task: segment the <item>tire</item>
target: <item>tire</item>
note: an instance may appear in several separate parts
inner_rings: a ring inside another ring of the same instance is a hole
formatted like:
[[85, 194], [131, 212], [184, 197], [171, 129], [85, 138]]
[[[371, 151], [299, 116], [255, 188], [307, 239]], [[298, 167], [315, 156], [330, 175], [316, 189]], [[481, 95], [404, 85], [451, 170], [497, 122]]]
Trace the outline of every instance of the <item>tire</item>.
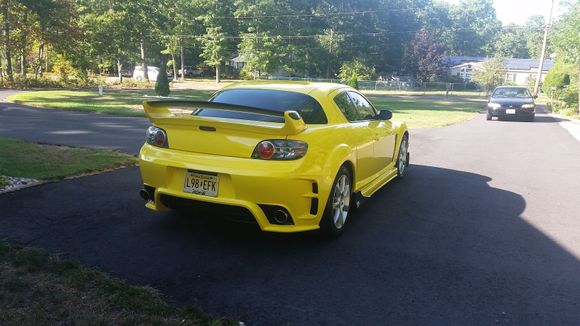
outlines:
[[348, 169], [343, 165], [339, 170], [333, 184], [323, 216], [320, 223], [321, 232], [325, 237], [335, 238], [341, 235], [346, 225], [351, 203], [352, 191], [352, 178]]
[[492, 114], [488, 111], [487, 113], [486, 120], [492, 120]]
[[408, 135], [409, 134], [405, 133], [401, 141], [397, 158], [396, 166], [397, 168], [397, 175], [400, 179], [406, 175], [406, 168], [408, 167], [409, 163], [408, 158], [409, 160], [408, 149]]

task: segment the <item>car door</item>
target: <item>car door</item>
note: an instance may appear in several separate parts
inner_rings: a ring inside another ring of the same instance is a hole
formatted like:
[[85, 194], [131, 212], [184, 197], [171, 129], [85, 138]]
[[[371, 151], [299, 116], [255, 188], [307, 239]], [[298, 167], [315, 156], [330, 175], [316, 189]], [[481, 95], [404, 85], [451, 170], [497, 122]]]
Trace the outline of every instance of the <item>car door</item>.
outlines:
[[342, 92], [334, 96], [334, 101], [344, 116], [350, 122], [345, 130], [349, 133], [348, 138], [349, 145], [356, 151], [356, 169], [355, 173], [357, 177], [357, 181], [363, 184], [368, 183], [370, 178], [376, 173], [376, 163], [374, 157], [374, 150], [375, 134], [369, 126], [372, 121], [364, 118], [356, 108], [350, 98], [347, 92]]
[[388, 166], [393, 160], [395, 145], [395, 134], [391, 122], [387, 120], [376, 120], [377, 112], [369, 101], [363, 96], [357, 92], [349, 91], [348, 93], [351, 100], [360, 116], [363, 116], [367, 119], [374, 119], [369, 122], [368, 127], [374, 135], [373, 153], [374, 153], [372, 168], [376, 174]]

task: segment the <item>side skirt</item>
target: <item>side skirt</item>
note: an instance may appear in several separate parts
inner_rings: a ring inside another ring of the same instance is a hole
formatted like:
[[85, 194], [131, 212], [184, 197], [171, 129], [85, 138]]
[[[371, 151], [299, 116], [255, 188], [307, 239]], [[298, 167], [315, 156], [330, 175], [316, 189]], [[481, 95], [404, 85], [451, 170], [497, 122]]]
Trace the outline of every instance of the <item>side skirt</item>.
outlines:
[[373, 195], [377, 191], [386, 184], [392, 180], [397, 176], [397, 168], [389, 166], [387, 171], [383, 170], [378, 177], [361, 189], [360, 192], [363, 197], [369, 197]]

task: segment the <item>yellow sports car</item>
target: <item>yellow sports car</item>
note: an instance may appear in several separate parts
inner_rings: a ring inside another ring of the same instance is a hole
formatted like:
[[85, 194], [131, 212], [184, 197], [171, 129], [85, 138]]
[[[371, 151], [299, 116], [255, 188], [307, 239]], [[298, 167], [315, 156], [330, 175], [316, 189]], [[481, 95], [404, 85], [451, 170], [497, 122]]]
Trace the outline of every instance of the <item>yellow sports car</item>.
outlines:
[[340, 84], [322, 83], [254, 81], [238, 83], [220, 90], [207, 102], [171, 100], [154, 100], [144, 102], [145, 113], [153, 125], [147, 129], [147, 139], [140, 152], [139, 159], [144, 188], [141, 192], [148, 208], [157, 211], [186, 208], [226, 214], [239, 220], [256, 222], [263, 231], [295, 232], [319, 229], [329, 236], [338, 236], [343, 232], [349, 213], [363, 198], [368, 197], [394, 178], [403, 176], [409, 163], [409, 135], [405, 123], [390, 121], [392, 114], [387, 110], [377, 111], [373, 105], [355, 89]]

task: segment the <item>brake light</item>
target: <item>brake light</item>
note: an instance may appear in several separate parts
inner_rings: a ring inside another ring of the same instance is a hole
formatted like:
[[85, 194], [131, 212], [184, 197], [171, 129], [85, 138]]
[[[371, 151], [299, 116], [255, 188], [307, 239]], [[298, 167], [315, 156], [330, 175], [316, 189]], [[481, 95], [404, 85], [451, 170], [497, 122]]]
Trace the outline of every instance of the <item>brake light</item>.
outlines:
[[157, 127], [151, 126], [147, 129], [146, 133], [147, 143], [158, 147], [168, 147], [168, 141], [166, 132], [162, 129]]
[[305, 142], [293, 140], [266, 140], [259, 143], [253, 151], [252, 158], [268, 160], [294, 160], [302, 157], [307, 153], [308, 146]]
[[267, 141], [262, 141], [264, 142], [259, 143], [257, 147], [258, 155], [261, 159], [271, 159], [276, 151], [274, 146], [271, 142]]

